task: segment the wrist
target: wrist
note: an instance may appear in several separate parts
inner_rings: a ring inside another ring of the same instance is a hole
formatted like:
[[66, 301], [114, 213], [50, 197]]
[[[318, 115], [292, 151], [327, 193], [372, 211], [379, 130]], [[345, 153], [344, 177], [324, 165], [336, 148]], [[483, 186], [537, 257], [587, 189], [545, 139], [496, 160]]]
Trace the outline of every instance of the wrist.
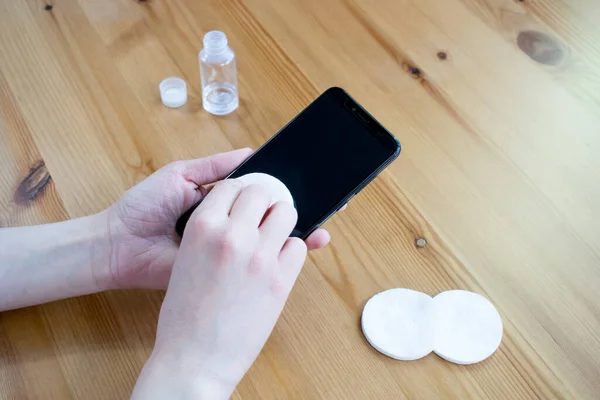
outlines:
[[155, 349], [145, 365], [139, 377], [131, 399], [208, 399], [212, 400], [229, 399], [235, 389], [235, 384], [227, 383], [207, 371], [199, 360], [193, 360], [187, 356], [177, 356], [171, 353], [160, 352]]
[[95, 292], [101, 292], [118, 288], [111, 272], [111, 266], [113, 255], [113, 244], [117, 239], [113, 235], [110, 225], [110, 218], [107, 210], [84, 218], [87, 227], [93, 239], [90, 242], [90, 266], [92, 277], [96, 287]]

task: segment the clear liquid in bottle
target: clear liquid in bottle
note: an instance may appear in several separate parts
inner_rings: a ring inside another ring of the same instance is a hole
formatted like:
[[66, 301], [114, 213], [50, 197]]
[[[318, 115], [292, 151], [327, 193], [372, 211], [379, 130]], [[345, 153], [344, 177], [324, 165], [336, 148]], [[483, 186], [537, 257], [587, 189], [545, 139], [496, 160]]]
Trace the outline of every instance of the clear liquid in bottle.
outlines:
[[223, 32], [217, 31], [211, 31], [206, 34], [203, 39], [204, 47], [199, 55], [200, 69], [202, 89], [203, 107], [209, 113], [217, 115], [225, 115], [231, 113], [238, 107], [239, 103], [237, 84], [237, 76], [235, 54], [228, 44], [227, 37]]

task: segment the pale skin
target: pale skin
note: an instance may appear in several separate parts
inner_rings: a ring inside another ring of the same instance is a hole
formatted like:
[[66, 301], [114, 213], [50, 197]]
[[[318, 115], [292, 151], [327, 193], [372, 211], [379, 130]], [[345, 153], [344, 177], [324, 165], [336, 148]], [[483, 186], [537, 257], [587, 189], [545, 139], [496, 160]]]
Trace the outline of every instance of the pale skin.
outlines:
[[[249, 149], [242, 149], [201, 159], [175, 162], [164, 167], [128, 191], [111, 207], [95, 215], [54, 224], [0, 229], [0, 312], [66, 298], [116, 289], [138, 288], [167, 289], [159, 319], [155, 347], [135, 386], [132, 399], [227, 399], [255, 360], [272, 331], [309, 251], [324, 247], [331, 238], [325, 230], [319, 229], [304, 241], [289, 236], [297, 220], [296, 209], [287, 203], [277, 203], [270, 207], [270, 196], [260, 185], [245, 186], [237, 180], [221, 181], [253, 152]], [[184, 237], [181, 241], [174, 230], [176, 219], [200, 198], [204, 199], [189, 220]], [[204, 188], [215, 184], [210, 191]]]

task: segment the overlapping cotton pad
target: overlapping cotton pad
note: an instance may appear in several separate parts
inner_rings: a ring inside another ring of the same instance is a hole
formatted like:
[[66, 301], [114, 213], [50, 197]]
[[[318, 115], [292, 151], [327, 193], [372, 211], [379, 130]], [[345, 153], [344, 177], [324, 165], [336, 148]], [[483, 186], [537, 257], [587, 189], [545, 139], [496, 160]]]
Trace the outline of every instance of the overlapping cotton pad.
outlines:
[[365, 305], [362, 316], [362, 331], [369, 342], [375, 349], [388, 356], [400, 360], [415, 360], [423, 357], [433, 351], [434, 335], [432, 312], [432, 298], [423, 293], [407, 289], [396, 288], [379, 293], [372, 297]]
[[484, 360], [493, 354], [499, 347], [502, 337], [503, 329], [501, 317], [493, 305], [484, 297], [478, 294], [461, 290], [454, 290], [443, 292], [432, 298], [426, 294], [408, 289], [395, 288], [376, 294], [365, 305], [362, 316], [362, 330], [369, 343], [380, 352], [390, 357], [400, 360], [414, 360], [424, 357], [432, 351], [448, 361], [458, 364], [473, 364]]
[[457, 364], [473, 364], [484, 360], [493, 354], [498, 348], [501, 342], [503, 331], [502, 321], [498, 312], [491, 302], [479, 294], [462, 290], [451, 290], [439, 294], [433, 298], [433, 311], [436, 327], [436, 336], [433, 351], [442, 358]]

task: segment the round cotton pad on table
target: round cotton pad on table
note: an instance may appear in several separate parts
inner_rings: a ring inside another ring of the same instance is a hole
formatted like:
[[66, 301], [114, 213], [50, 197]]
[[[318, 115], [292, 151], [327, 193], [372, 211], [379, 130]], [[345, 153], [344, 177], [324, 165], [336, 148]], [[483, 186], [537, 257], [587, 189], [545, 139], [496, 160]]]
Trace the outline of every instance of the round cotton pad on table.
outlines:
[[436, 335], [433, 350], [439, 356], [451, 362], [458, 364], [471, 364], [479, 362], [487, 358], [495, 352], [499, 346], [502, 338], [503, 330], [501, 318], [494, 306], [485, 298], [478, 294], [461, 290], [453, 290], [441, 293], [433, 298], [433, 310], [436, 327]]
[[415, 360], [423, 357], [433, 351], [434, 333], [432, 315], [432, 298], [426, 294], [408, 289], [396, 288], [379, 293], [372, 297], [365, 305], [362, 315], [362, 329], [365, 336], [371, 345], [380, 352], [392, 358], [400, 360]]
[[277, 202], [287, 202], [295, 206], [293, 197], [286, 185], [278, 179], [270, 175], [262, 173], [251, 173], [235, 179], [241, 180], [245, 185], [257, 184], [266, 188], [271, 195], [271, 206]]

